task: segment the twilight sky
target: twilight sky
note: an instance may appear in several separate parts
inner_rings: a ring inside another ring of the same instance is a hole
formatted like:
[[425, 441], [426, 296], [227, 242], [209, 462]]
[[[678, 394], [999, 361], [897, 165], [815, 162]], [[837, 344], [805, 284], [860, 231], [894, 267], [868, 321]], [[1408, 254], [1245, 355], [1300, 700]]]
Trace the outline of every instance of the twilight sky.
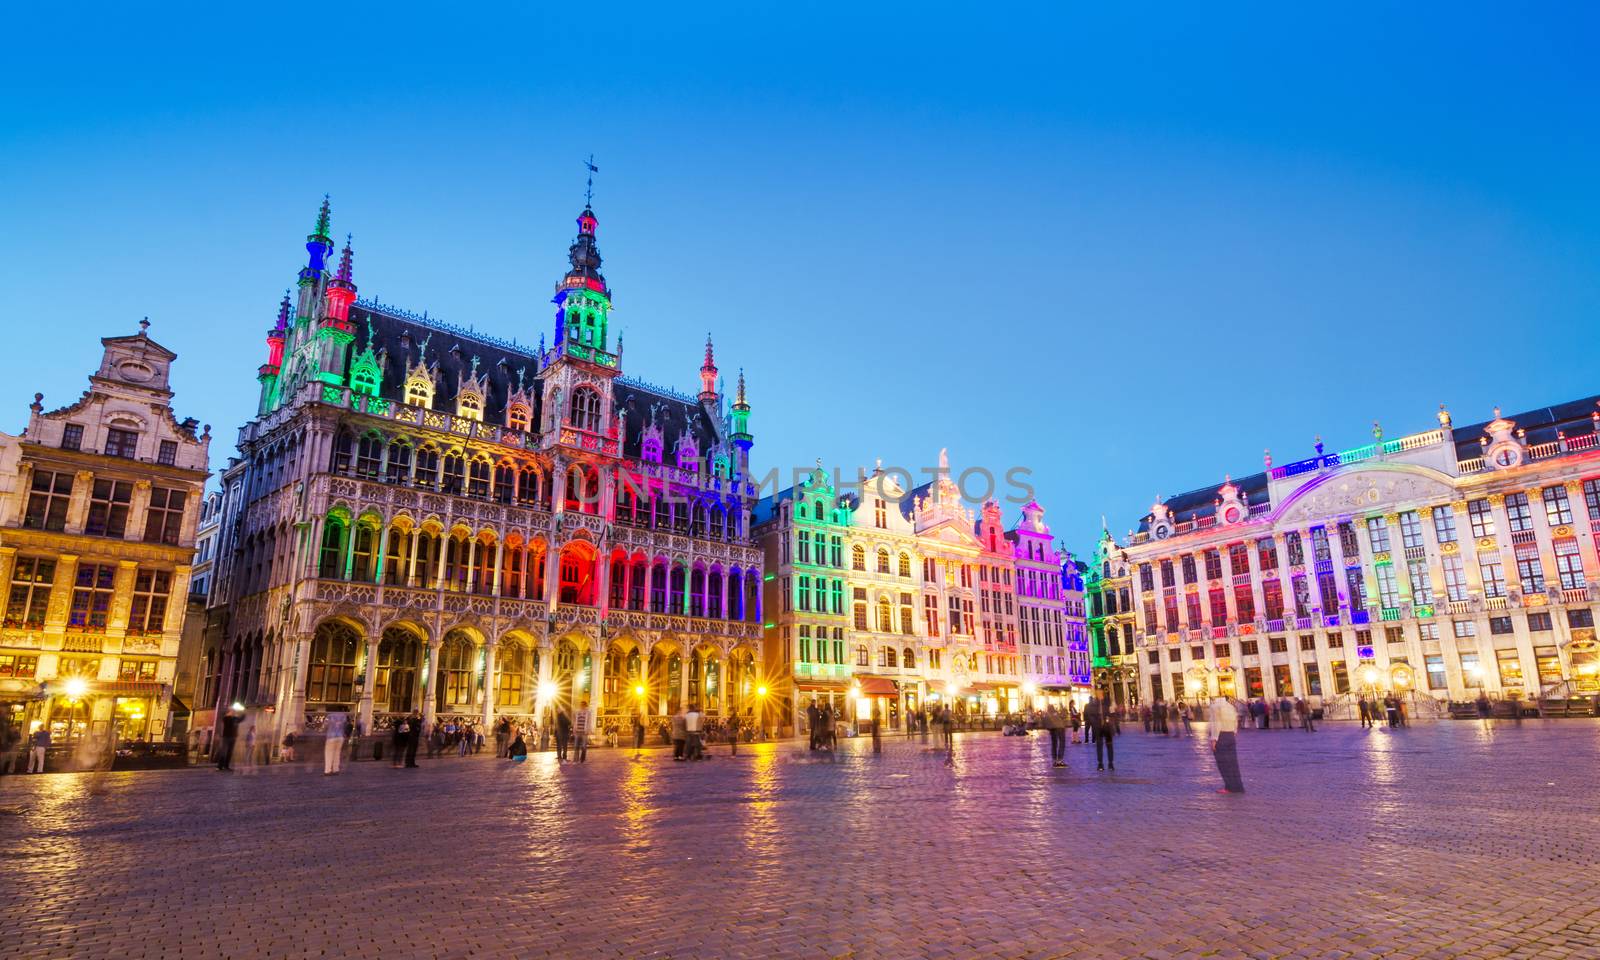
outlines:
[[550, 325], [552, 294], [583, 198], [582, 157], [596, 154], [600, 238], [631, 375], [693, 391], [708, 328], [724, 372], [748, 371], [757, 468], [885, 463], [922, 471], [948, 446], [954, 468], [1027, 469], [1056, 534], [1085, 553], [1105, 516], [1119, 534], [1163, 496], [1260, 469], [1264, 446], [1281, 463], [1307, 456], [1318, 432], [1334, 450], [1368, 441], [1375, 418], [1390, 437], [1428, 428], [1441, 401], [1464, 423], [1600, 391], [1592, 347], [1600, 311], [1600, 9], [1591, 4], [1233, 5], [740, 4], [536, 5], [517, 12], [349, 3], [269, 8], [249, 17], [206, 6], [18, 8], [0, 75], [0, 267], [7, 349], [0, 353], [0, 430], [21, 430], [35, 389], [51, 408], [75, 400], [98, 357], [98, 336], [133, 332], [148, 313], [154, 338], [178, 352], [176, 413], [214, 424], [216, 468], [255, 407], [264, 333], [296, 269], [322, 193], [332, 194], [335, 234], [354, 233], [360, 294], [532, 344]]

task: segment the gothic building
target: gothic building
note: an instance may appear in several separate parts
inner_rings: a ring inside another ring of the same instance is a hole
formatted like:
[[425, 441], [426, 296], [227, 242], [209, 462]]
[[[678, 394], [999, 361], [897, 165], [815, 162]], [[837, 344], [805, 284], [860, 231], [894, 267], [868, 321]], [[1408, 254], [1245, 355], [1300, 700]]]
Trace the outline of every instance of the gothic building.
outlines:
[[46, 726], [55, 745], [70, 748], [84, 736], [158, 740], [180, 737], [189, 708], [173, 694], [203, 486], [208, 475], [209, 427], [173, 417], [169, 376], [176, 355], [148, 337], [146, 321], [137, 334], [102, 339], [103, 357], [82, 397], [66, 407], [47, 411], [37, 393], [22, 436], [0, 435], [0, 581], [8, 586], [0, 643], [0, 721], [16, 724], [24, 734]]
[[614, 329], [612, 292], [601, 271], [595, 212], [586, 204], [568, 253], [570, 268], [555, 286], [553, 340], [534, 349], [357, 297], [353, 249], [347, 240], [335, 263], [326, 201], [306, 244], [308, 260], [267, 333], [258, 416], [240, 430], [238, 458], [226, 469], [200, 699], [207, 712], [232, 704], [273, 715], [279, 731], [315, 725], [330, 710], [351, 711], [370, 730], [407, 711], [491, 723], [499, 715], [542, 720], [548, 707], [589, 701], [605, 725], [663, 716], [692, 701], [716, 715], [751, 705], [759, 667], [761, 559], [751, 542], [750, 413], [742, 371], [730, 406], [707, 337], [696, 396], [623, 376], [623, 345]]

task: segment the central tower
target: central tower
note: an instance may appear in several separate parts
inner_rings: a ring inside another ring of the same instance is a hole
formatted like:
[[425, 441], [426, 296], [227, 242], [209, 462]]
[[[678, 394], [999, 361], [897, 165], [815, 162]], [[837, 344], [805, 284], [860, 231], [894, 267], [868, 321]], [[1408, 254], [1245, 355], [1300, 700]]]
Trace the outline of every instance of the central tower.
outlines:
[[620, 345], [613, 349], [609, 329], [612, 306], [609, 289], [601, 271], [601, 258], [596, 241], [597, 219], [588, 202], [577, 218], [578, 234], [569, 248], [570, 269], [557, 285], [553, 302], [556, 306], [554, 344], [539, 355], [543, 397], [545, 446], [612, 456], [619, 454], [622, 432], [614, 414], [612, 381], [620, 374]]

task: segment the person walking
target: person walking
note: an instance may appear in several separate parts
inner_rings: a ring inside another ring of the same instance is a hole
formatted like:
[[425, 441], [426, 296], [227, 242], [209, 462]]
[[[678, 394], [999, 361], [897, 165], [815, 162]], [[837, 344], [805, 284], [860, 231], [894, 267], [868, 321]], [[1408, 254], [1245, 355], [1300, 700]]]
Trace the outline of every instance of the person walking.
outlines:
[[347, 716], [342, 712], [333, 712], [326, 715], [324, 751], [324, 775], [334, 775], [340, 773], [348, 723]]
[[217, 752], [217, 766], [219, 770], [230, 771], [232, 758], [239, 731], [240, 718], [236, 712], [230, 708], [224, 714], [221, 721], [222, 734], [220, 747]]
[[1297, 698], [1294, 705], [1295, 711], [1298, 716], [1302, 730], [1306, 732], [1314, 732], [1315, 730], [1311, 708], [1304, 698]]
[[643, 715], [635, 715], [633, 722], [633, 728], [636, 757], [637, 760], [642, 754], [642, 749], [645, 737], [646, 730]]
[[1180, 704], [1179, 709], [1183, 736], [1192, 736], [1192, 710], [1190, 705], [1186, 701]]
[[696, 703], [691, 703], [684, 716], [685, 726], [685, 738], [686, 742], [685, 751], [687, 759], [693, 761], [703, 759], [702, 748], [702, 739], [703, 717]]
[[571, 717], [565, 710], [557, 708], [555, 723], [555, 732], [557, 755], [558, 762], [568, 760], [568, 745], [573, 729], [573, 722]]
[[[46, 754], [51, 743], [51, 735], [47, 725], [42, 724], [39, 728], [35, 730], [30, 739], [28, 773], [33, 774], [42, 774], [45, 769]], [[219, 769], [228, 769], [225, 765]]]
[[573, 731], [577, 762], [582, 763], [586, 762], [588, 743], [592, 724], [588, 700], [582, 700], [573, 721]]
[[1066, 743], [1066, 721], [1056, 706], [1050, 705], [1043, 715], [1043, 723], [1049, 735], [1052, 765], [1057, 768], [1065, 767]]
[[1098, 697], [1091, 696], [1084, 708], [1082, 716], [1084, 727], [1084, 741], [1086, 745], [1093, 741], [1099, 723], [1100, 711], [1101, 706]]
[[1244, 793], [1244, 788], [1238, 762], [1236, 733], [1238, 728], [1238, 716], [1232, 705], [1219, 696], [1212, 701], [1209, 716], [1209, 738], [1217, 768], [1224, 784], [1223, 789], [1217, 792]]
[[1070, 725], [1071, 733], [1071, 742], [1075, 744], [1080, 742], [1080, 734], [1081, 718], [1075, 701], [1068, 700], [1067, 719]]
[[502, 716], [495, 728], [495, 756], [502, 758], [507, 756], [510, 740], [510, 720]]
[[1371, 713], [1369, 705], [1365, 695], [1359, 697], [1357, 706], [1360, 720], [1363, 729], [1371, 727]]
[[1103, 770], [1108, 767], [1114, 772], [1114, 740], [1116, 733], [1116, 721], [1111, 715], [1110, 702], [1102, 702], [1096, 714], [1095, 737], [1097, 769]]
[[820, 720], [820, 710], [813, 699], [806, 707], [806, 712], [808, 735], [808, 750], [813, 751], [819, 750]]
[[685, 711], [681, 708], [670, 718], [670, 735], [673, 746], [673, 761], [686, 761], [687, 733], [685, 715]]
[[739, 739], [740, 719], [736, 712], [731, 712], [727, 722], [728, 724], [728, 734], [731, 747], [730, 755], [736, 756], [737, 752]]
[[391, 768], [403, 768], [405, 761], [405, 752], [410, 740], [410, 733], [409, 718], [403, 717], [394, 725], [391, 741]]
[[423, 719], [415, 709], [406, 722], [408, 727], [408, 734], [405, 749], [404, 768], [417, 768], [416, 759], [422, 736]]

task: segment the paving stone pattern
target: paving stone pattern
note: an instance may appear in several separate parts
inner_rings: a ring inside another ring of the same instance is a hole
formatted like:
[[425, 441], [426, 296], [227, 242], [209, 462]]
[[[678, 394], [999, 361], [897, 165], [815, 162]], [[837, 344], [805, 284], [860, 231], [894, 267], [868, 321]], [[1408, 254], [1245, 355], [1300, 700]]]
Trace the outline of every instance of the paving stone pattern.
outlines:
[[1118, 772], [1095, 773], [1091, 747], [1073, 746], [1068, 770], [1051, 769], [1044, 737], [961, 736], [951, 763], [930, 744], [893, 738], [876, 757], [861, 739], [822, 759], [793, 743], [755, 746], [699, 764], [675, 763], [663, 752], [595, 751], [582, 767], [539, 754], [521, 766], [485, 757], [428, 761], [418, 771], [360, 762], [336, 778], [286, 766], [247, 776], [209, 770], [0, 778], [0, 957], [18, 957], [1103, 958], [1600, 958], [1600, 721], [1529, 721], [1520, 726], [1441, 722], [1393, 732], [1332, 723], [1316, 733], [1246, 731], [1239, 741], [1248, 794], [1222, 795], [1203, 739], [1163, 739], [1131, 729], [1118, 740]]

